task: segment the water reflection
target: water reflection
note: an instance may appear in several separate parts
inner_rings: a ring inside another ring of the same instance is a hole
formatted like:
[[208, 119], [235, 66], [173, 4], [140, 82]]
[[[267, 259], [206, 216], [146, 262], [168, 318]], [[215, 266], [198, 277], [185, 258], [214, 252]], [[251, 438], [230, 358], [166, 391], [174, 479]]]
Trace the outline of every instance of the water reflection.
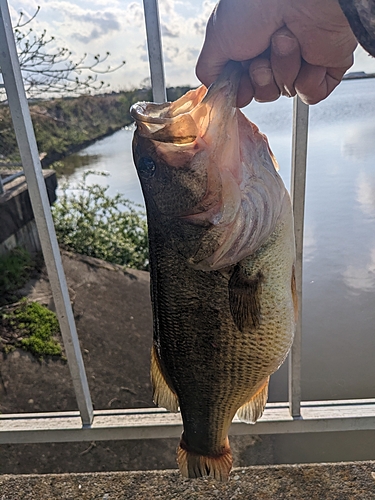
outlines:
[[304, 231], [303, 255], [305, 263], [312, 261], [316, 255], [317, 245], [315, 234], [315, 229], [312, 223], [305, 226]]
[[[89, 176], [87, 180], [88, 185], [93, 184], [98, 184], [102, 186], [109, 186], [108, 194], [113, 195], [117, 193], [122, 193], [128, 199], [138, 204], [144, 205], [144, 201], [136, 171], [133, 163], [132, 154], [132, 140], [134, 127], [125, 127], [111, 136], [99, 141], [80, 152], [65, 159], [65, 164], [73, 173], [67, 176], [70, 185], [72, 189], [77, 186], [82, 179], [83, 172], [89, 170], [96, 172], [107, 172], [111, 175], [109, 177]], [[93, 162], [85, 163], [88, 158], [93, 158]], [[82, 162], [82, 166], [79, 166], [79, 162]], [[66, 175], [66, 171], [62, 172]]]
[[375, 290], [375, 245], [370, 252], [370, 257], [369, 262], [365, 263], [360, 263], [357, 265], [349, 265], [343, 273], [343, 278], [346, 285], [354, 291], [359, 292], [359, 291], [368, 292]]
[[[375, 171], [373, 175], [362, 171], [358, 174], [356, 183], [357, 185], [357, 201], [364, 215], [366, 215], [375, 218]], [[374, 162], [374, 171], [375, 169], [375, 160]], [[374, 151], [374, 159], [375, 157], [375, 149]]]
[[[363, 160], [372, 158], [375, 159], [375, 125], [372, 121], [368, 122], [364, 122], [352, 124], [349, 129], [345, 131], [342, 143], [342, 155], [359, 160]], [[375, 166], [375, 160], [374, 162], [374, 168]]]
[[66, 158], [62, 159], [55, 168], [58, 177], [64, 177], [68, 178], [74, 174], [77, 169], [85, 169], [85, 167], [90, 166], [90, 170], [95, 165], [99, 163], [102, 156], [101, 154], [91, 154], [85, 153], [83, 154], [75, 153]]

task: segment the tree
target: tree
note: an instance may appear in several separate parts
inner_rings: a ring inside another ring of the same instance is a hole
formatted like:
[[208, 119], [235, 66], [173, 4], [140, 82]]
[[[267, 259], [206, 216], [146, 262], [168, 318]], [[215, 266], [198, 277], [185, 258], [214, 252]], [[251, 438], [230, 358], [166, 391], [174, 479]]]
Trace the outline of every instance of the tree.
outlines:
[[[29, 97], [49, 97], [98, 93], [110, 85], [99, 79], [100, 75], [111, 73], [124, 66], [125, 61], [114, 67], [106, 64], [111, 53], [106, 52], [104, 56], [98, 54], [93, 56], [92, 62], [90, 62], [90, 56], [86, 53], [75, 61], [72, 53], [68, 48], [56, 46], [55, 37], [47, 35], [46, 29], [41, 34], [35, 33], [29, 25], [38, 14], [40, 8], [39, 6], [33, 16], [24, 22], [24, 15], [22, 11], [14, 28], [15, 41], [26, 92]], [[0, 89], [0, 101], [5, 99], [5, 91]]]

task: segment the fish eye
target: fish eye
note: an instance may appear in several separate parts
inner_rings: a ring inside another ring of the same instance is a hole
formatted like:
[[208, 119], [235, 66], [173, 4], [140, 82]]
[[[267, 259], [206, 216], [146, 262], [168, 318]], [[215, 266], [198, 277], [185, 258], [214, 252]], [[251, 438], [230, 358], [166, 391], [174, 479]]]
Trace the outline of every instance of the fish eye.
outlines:
[[139, 175], [146, 179], [151, 179], [154, 175], [156, 170], [156, 166], [153, 160], [149, 157], [141, 157], [139, 161], [137, 166], [138, 168]]

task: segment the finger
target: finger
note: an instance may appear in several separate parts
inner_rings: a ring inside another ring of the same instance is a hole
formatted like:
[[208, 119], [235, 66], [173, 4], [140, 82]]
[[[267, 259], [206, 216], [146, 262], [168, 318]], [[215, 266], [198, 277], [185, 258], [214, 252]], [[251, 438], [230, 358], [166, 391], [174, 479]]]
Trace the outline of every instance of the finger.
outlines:
[[280, 91], [274, 79], [271, 67], [271, 63], [268, 59], [261, 57], [256, 57], [250, 64], [249, 69], [249, 73], [254, 91], [254, 99], [259, 102], [270, 102], [276, 100], [280, 95]]
[[281, 94], [290, 97], [295, 95], [294, 83], [301, 68], [301, 56], [300, 47], [297, 39], [290, 30], [285, 27], [283, 27], [274, 34], [271, 39], [271, 51], [270, 60], [274, 79], [281, 92]]
[[347, 68], [326, 68], [322, 66], [317, 66], [311, 65], [303, 61], [299, 74], [295, 82], [295, 89], [302, 100], [307, 104], [315, 104], [326, 98], [335, 88], [341, 81], [346, 69]]
[[254, 90], [247, 68], [242, 75], [240, 81], [237, 96], [237, 106], [241, 108], [249, 104], [254, 96]]
[[215, 9], [209, 19], [206, 30], [206, 35], [204, 43], [196, 65], [196, 77], [208, 88], [217, 78], [221, 73], [224, 67], [229, 60], [228, 56], [227, 56], [220, 50], [221, 44], [217, 38], [216, 31], [213, 26], [215, 13]]

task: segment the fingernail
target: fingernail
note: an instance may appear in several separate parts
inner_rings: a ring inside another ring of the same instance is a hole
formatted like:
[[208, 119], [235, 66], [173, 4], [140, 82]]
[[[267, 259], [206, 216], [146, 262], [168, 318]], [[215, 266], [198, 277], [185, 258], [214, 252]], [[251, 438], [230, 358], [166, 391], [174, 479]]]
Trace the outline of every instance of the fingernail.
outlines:
[[279, 55], [284, 56], [288, 55], [295, 49], [296, 45], [296, 41], [295, 39], [283, 34], [277, 34], [279, 35], [275, 35], [272, 41], [273, 43], [273, 48], [277, 51]]
[[270, 68], [263, 67], [263, 68], [254, 69], [251, 73], [252, 80], [253, 80], [255, 84], [262, 87], [268, 85], [273, 82], [273, 77], [272, 72]]

